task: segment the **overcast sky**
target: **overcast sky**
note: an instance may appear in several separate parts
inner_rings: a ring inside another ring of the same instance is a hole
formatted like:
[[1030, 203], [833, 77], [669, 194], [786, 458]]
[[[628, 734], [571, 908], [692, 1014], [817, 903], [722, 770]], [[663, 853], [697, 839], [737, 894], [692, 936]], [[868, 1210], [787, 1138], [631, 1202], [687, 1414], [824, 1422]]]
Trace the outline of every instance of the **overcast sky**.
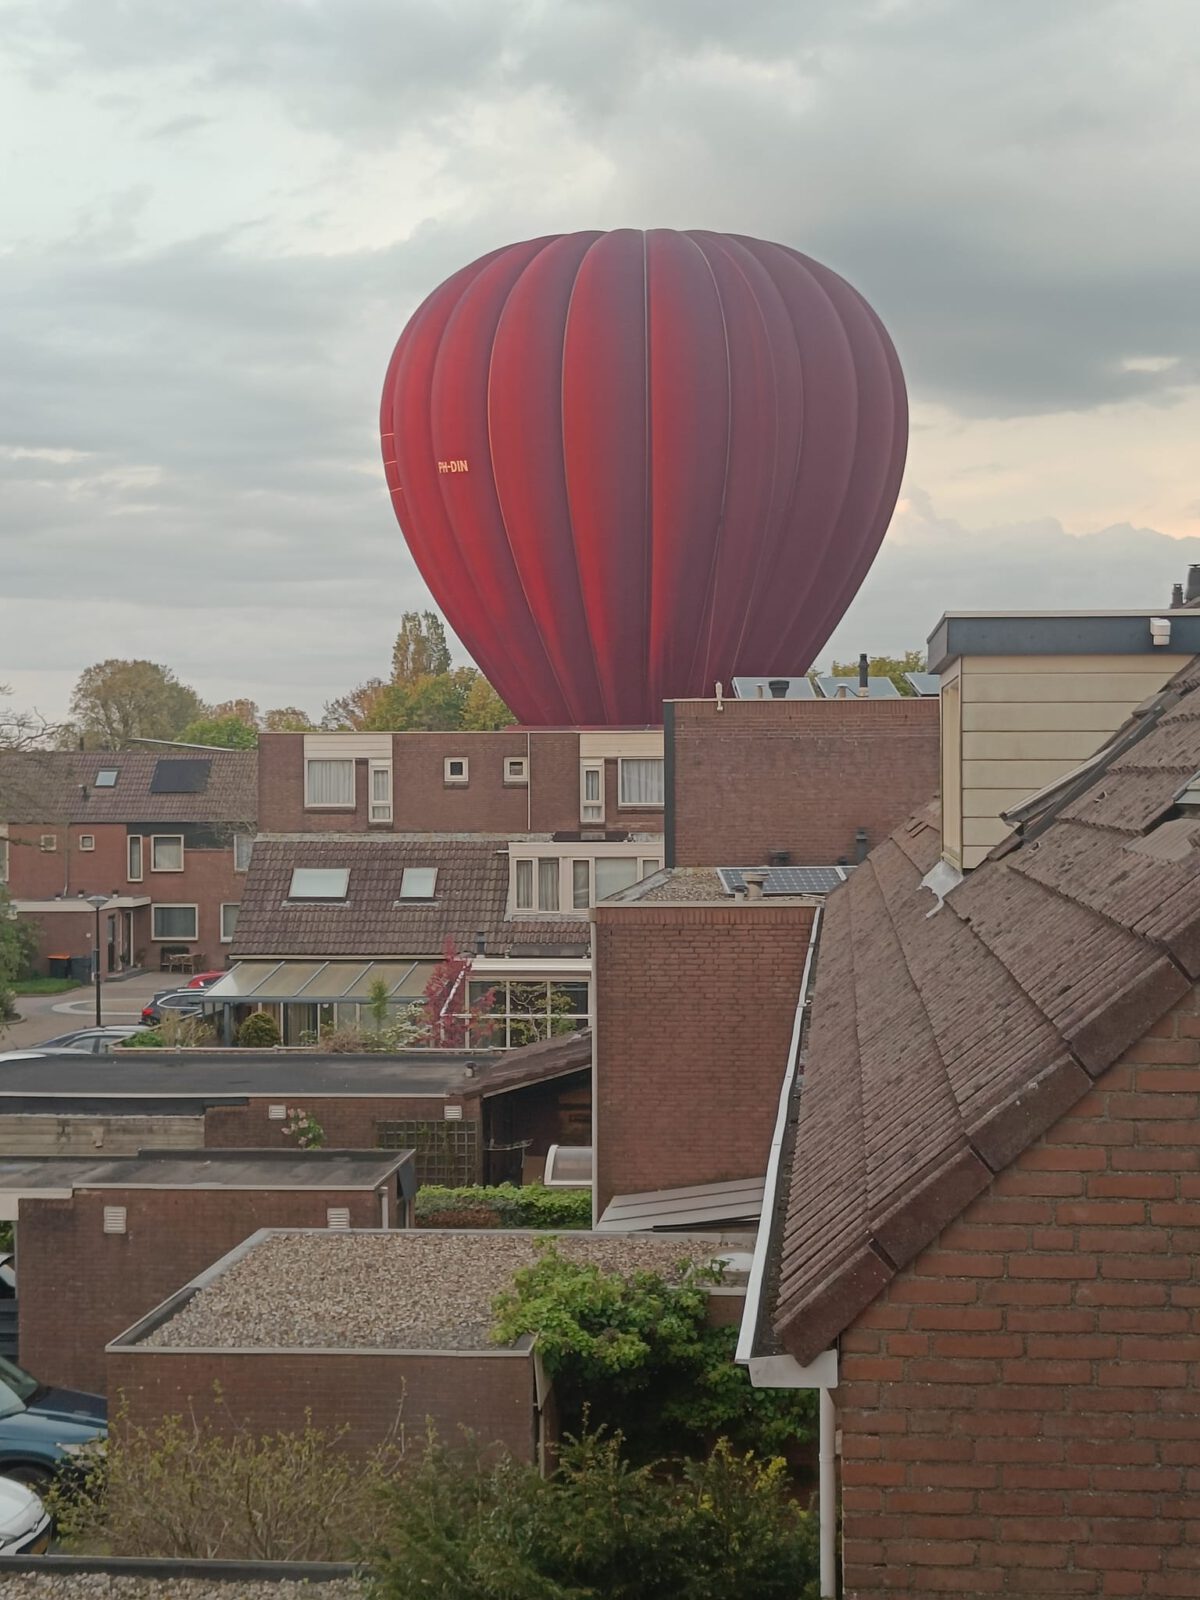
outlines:
[[164, 661], [210, 700], [237, 695], [310, 709], [386, 667], [398, 615], [427, 598], [393, 519], [376, 447], [377, 396], [390, 348], [412, 309], [447, 273], [495, 245], [546, 231], [652, 225], [744, 231], [799, 247], [851, 278], [890, 327], [908, 378], [914, 424], [904, 491], [882, 555], [831, 645], [842, 656], [920, 645], [943, 608], [1158, 605], [1200, 552], [1200, 27], [1191, 0], [323, 0], [0, 0], [0, 682], [57, 715], [82, 667], [109, 654]]

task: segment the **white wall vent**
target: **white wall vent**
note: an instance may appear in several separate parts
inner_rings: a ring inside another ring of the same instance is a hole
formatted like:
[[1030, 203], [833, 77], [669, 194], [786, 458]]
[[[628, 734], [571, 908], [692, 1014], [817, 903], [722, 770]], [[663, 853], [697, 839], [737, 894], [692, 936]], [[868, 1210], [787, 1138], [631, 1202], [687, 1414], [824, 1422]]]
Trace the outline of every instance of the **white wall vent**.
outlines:
[[124, 1235], [127, 1231], [127, 1209], [123, 1206], [104, 1206], [103, 1211], [103, 1234]]
[[286, 1105], [282, 1104], [270, 1104], [268, 1108], [268, 1117], [270, 1120], [283, 1121], [286, 1117]]
[[350, 1212], [348, 1207], [331, 1207], [326, 1210], [328, 1229], [345, 1230], [350, 1229]]

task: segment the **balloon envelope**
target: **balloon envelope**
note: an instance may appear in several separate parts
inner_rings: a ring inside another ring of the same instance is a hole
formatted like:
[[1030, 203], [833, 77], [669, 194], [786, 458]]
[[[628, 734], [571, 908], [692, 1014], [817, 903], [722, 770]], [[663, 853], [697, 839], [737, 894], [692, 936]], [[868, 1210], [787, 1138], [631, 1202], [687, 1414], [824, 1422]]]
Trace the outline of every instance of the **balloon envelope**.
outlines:
[[395, 345], [380, 412], [384, 462], [395, 510], [416, 563], [447, 620], [517, 718], [528, 725], [634, 725], [661, 721], [662, 699], [707, 695], [736, 674], [796, 676], [809, 668], [852, 599], [878, 550], [898, 494], [907, 440], [907, 403], [899, 359], [878, 317], [846, 280], [791, 248], [746, 237], [704, 232], [618, 230], [546, 237], [496, 250], [457, 272], [423, 301]]

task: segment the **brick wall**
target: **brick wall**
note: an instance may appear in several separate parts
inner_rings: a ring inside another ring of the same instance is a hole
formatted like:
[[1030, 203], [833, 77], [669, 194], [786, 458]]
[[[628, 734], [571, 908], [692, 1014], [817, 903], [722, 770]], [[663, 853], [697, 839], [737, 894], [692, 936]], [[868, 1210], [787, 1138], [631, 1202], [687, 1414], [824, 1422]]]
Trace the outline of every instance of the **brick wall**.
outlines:
[[[353, 1226], [380, 1227], [379, 1196], [360, 1192], [107, 1189], [77, 1192], [70, 1200], [22, 1200], [18, 1220], [20, 1290], [18, 1304], [21, 1361], [41, 1382], [103, 1393], [106, 1382], [104, 1346], [260, 1227], [325, 1227], [327, 1207], [348, 1206]], [[105, 1206], [127, 1207], [127, 1232], [105, 1235], [102, 1224]]]
[[721, 711], [709, 701], [676, 701], [666, 707], [668, 862], [673, 838], [676, 865], [749, 865], [766, 863], [772, 851], [788, 851], [794, 864], [823, 864], [855, 859], [856, 831], [864, 827], [871, 848], [934, 795], [939, 783], [939, 704], [934, 698], [875, 701], [725, 701]]
[[[467, 1426], [483, 1444], [499, 1444], [520, 1462], [535, 1459], [535, 1397], [532, 1359], [527, 1355], [466, 1353], [421, 1355], [266, 1351], [260, 1354], [138, 1349], [112, 1351], [108, 1357], [108, 1394], [123, 1397], [131, 1424], [153, 1427], [162, 1416], [189, 1410], [232, 1432], [241, 1428], [256, 1434], [303, 1430], [308, 1408], [315, 1426], [330, 1430], [346, 1428], [345, 1447], [364, 1452], [384, 1441], [399, 1421], [408, 1437], [420, 1444], [429, 1417], [442, 1440], [454, 1442]], [[214, 1398], [213, 1383], [221, 1385], [221, 1402]]]
[[[366, 759], [356, 761], [356, 806], [342, 811], [304, 809], [303, 733], [268, 734], [261, 737], [259, 761], [259, 828], [266, 833], [323, 832], [548, 833], [580, 830], [579, 734], [573, 730], [508, 730], [492, 732], [407, 732], [393, 734], [393, 822], [390, 826], [368, 825]], [[617, 760], [606, 761], [606, 828], [653, 833], [661, 831], [663, 812], [619, 808]], [[505, 757], [525, 757], [529, 763], [529, 785], [504, 782]], [[467, 757], [468, 781], [466, 785], [445, 783], [445, 759]]]
[[1061, 1600], [1061, 1596], [1200, 1596], [1200, 1007], [1195, 992], [1099, 1080], [1092, 1091], [903, 1272], [844, 1336], [837, 1416], [842, 1430], [845, 1589], [856, 1600], [924, 1600], [930, 1595], [1019, 1595], [1024, 1600]]
[[597, 1155], [597, 1199], [600, 1209], [616, 1194], [763, 1175], [775, 1120], [813, 913], [806, 905], [678, 905], [629, 903], [596, 907], [594, 939], [596, 1014], [594, 1130]]

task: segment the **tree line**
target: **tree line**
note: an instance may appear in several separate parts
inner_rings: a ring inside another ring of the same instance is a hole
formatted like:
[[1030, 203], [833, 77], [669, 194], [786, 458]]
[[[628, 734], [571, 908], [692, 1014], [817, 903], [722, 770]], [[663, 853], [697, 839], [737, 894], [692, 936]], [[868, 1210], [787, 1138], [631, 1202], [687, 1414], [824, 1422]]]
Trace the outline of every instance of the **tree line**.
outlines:
[[[260, 732], [296, 731], [487, 730], [507, 726], [514, 720], [498, 695], [476, 667], [453, 667], [444, 626], [435, 612], [405, 612], [394, 644], [389, 677], [373, 677], [326, 704], [319, 720], [294, 705], [261, 710], [254, 700], [242, 697], [210, 705], [169, 667], [148, 660], [113, 658], [88, 666], [73, 686], [67, 721], [56, 724], [34, 712], [0, 707], [0, 749], [120, 749], [146, 739], [239, 749], [255, 748]], [[0, 685], [0, 699], [9, 693]]]

